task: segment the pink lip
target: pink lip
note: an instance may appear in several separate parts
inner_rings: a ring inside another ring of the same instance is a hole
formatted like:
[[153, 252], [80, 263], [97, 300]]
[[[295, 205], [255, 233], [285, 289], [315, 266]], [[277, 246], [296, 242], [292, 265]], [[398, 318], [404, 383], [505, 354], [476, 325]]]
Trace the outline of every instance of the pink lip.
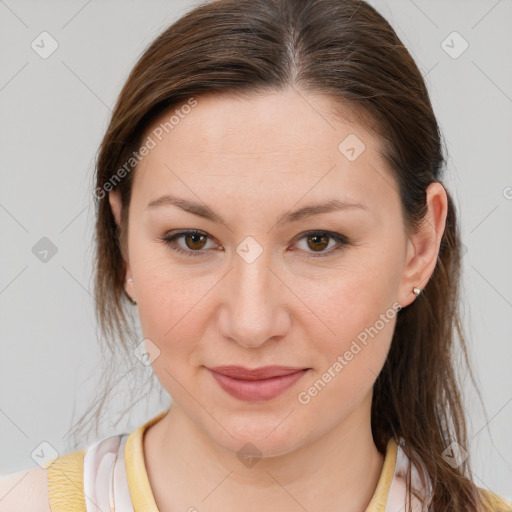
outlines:
[[277, 397], [298, 381], [309, 369], [272, 366], [259, 368], [252, 370], [237, 366], [222, 367], [207, 368], [220, 386], [225, 391], [236, 398], [250, 402], [268, 400]]

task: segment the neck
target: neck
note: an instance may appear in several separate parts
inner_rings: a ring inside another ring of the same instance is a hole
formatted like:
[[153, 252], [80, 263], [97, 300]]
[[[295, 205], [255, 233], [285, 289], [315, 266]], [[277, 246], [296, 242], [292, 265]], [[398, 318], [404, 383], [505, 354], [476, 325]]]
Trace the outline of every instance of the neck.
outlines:
[[235, 452], [224, 450], [194, 424], [175, 402], [166, 416], [146, 430], [143, 443], [149, 481], [159, 510], [194, 510], [193, 506], [213, 512], [236, 510], [252, 511], [269, 510], [342, 510], [346, 512], [360, 512], [365, 510], [373, 495], [382, 469], [384, 458], [374, 444], [370, 426], [371, 396], [356, 412], [322, 437], [314, 440], [289, 453], [272, 457], [262, 457], [253, 465], [243, 466]]

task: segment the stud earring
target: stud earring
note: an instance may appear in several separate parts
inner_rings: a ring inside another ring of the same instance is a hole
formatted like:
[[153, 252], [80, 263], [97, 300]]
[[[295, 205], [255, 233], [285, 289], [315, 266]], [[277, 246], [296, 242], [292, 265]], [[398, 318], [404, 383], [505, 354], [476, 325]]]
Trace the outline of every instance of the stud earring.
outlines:
[[413, 289], [413, 293], [418, 296], [418, 294], [419, 296], [422, 290], [416, 287], [414, 288]]

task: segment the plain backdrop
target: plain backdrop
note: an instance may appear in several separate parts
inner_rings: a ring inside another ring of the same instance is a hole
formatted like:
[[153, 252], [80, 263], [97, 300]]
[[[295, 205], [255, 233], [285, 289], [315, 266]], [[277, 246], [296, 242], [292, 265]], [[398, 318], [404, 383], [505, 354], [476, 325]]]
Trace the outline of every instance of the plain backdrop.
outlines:
[[[157, 34], [199, 2], [186, 0], [132, 1], [79, 0], [49, 1], [0, 0], [0, 235], [0, 474], [35, 467], [33, 452], [45, 441], [61, 454], [70, 450], [63, 437], [96, 388], [98, 350], [96, 344], [91, 281], [94, 214], [92, 188], [94, 158], [116, 98], [136, 59]], [[470, 421], [470, 453], [477, 483], [512, 500], [512, 65], [512, 4], [511, 0], [445, 1], [395, 0], [371, 2], [391, 23], [423, 72], [450, 155], [444, 182], [457, 204], [465, 250], [463, 296], [464, 321], [473, 362], [489, 418], [485, 420], [471, 387], [466, 387]], [[130, 431], [163, 408], [161, 402], [153, 396], [137, 404], [123, 422], [108, 424], [125, 405], [120, 391], [118, 404], [105, 412], [106, 426], [101, 435]], [[40, 246], [49, 250], [46, 262], [38, 256]], [[40, 53], [52, 50], [52, 44], [59, 47], [45, 59]]]

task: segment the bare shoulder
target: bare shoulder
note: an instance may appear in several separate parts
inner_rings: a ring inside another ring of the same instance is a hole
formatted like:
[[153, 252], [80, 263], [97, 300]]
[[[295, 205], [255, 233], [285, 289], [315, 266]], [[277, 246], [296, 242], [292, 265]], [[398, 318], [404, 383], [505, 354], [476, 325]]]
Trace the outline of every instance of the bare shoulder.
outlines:
[[51, 512], [49, 501], [47, 469], [39, 467], [34, 468], [4, 475], [0, 475], [0, 512], [10, 512], [20, 510], [27, 512]]

